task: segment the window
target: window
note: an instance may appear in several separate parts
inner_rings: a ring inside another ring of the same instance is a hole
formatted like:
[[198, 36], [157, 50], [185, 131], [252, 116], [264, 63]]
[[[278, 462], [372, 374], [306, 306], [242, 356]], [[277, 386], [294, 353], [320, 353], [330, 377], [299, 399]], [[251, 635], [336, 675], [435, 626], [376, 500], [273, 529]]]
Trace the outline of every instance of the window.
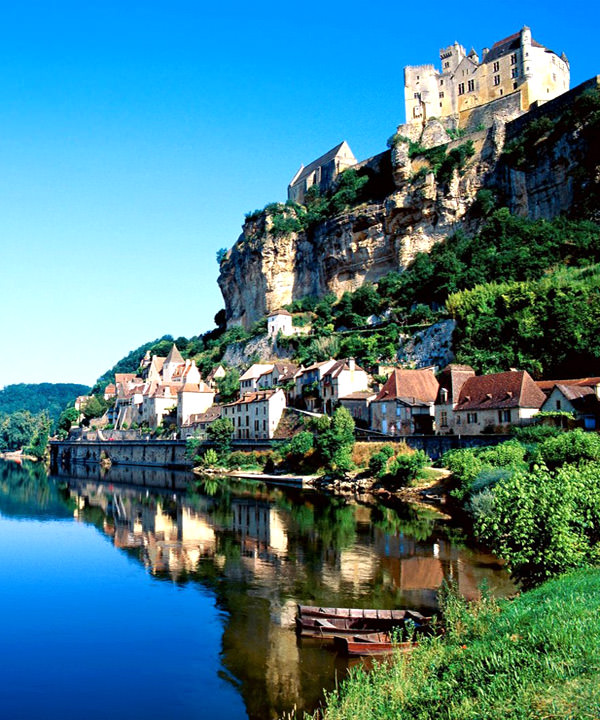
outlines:
[[477, 423], [477, 413], [467, 413], [467, 422], [468, 424], [472, 424]]
[[443, 91], [439, 93], [439, 97], [442, 98], [444, 98], [444, 93]]
[[440, 86], [443, 86], [444, 82], [442, 78], [440, 81]]
[[464, 83], [460, 83], [458, 86], [458, 93], [459, 95], [463, 95], [465, 92], [465, 85]]
[[417, 106], [413, 108], [413, 117], [415, 117], [416, 118], [421, 116], [421, 110], [420, 106]]
[[255, 424], [254, 428], [256, 432], [259, 430], [259, 421], [257, 420], [255, 420]]
[[500, 65], [498, 61], [497, 61], [493, 63], [493, 72], [495, 73], [499, 72], [500, 66]]
[[381, 411], [383, 415], [385, 415], [387, 410], [387, 403], [382, 403], [381, 407]]
[[450, 62], [448, 61], [447, 60], [444, 64], [444, 68], [449, 68], [450, 66]]
[[445, 427], [448, 425], [447, 418], [447, 411], [442, 411], [440, 417], [441, 426]]
[[473, 92], [475, 88], [475, 81], [473, 80], [469, 80], [467, 90], [468, 88], [468, 92]]
[[420, 93], [416, 92], [413, 94], [414, 98], [415, 99], [420, 99]]
[[400, 405], [396, 405], [396, 416], [399, 417], [401, 416], [401, 411], [402, 409]]
[[515, 65], [517, 62], [517, 58], [516, 54], [512, 54], [511, 57], [511, 65]]
[[519, 74], [518, 69], [519, 68], [515, 67], [511, 69], [511, 77], [514, 78], [518, 77]]
[[561, 400], [556, 400], [556, 410], [561, 410]]
[[498, 413], [498, 418], [500, 423], [507, 423], [511, 422], [511, 413], [510, 409], [506, 410], [499, 410]]
[[500, 77], [499, 75], [495, 75], [494, 78], [494, 86], [496, 86], [500, 85]]

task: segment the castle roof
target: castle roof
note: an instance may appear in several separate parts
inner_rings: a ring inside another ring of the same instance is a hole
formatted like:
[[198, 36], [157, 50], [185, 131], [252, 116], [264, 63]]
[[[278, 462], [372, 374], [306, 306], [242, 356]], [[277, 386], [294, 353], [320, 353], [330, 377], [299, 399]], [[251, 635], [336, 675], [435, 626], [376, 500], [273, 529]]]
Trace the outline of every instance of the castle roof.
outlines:
[[[483, 59], [483, 62], [488, 63], [496, 60], [503, 56], [520, 48], [521, 44], [521, 30], [495, 43]], [[532, 39], [531, 43], [533, 47], [543, 48], [544, 46]]]
[[547, 398], [526, 371], [510, 371], [468, 378], [461, 388], [456, 411], [474, 410], [501, 409], [517, 407], [530, 408], [539, 408]]
[[182, 356], [174, 342], [164, 362], [167, 364], [183, 364], [184, 360]]

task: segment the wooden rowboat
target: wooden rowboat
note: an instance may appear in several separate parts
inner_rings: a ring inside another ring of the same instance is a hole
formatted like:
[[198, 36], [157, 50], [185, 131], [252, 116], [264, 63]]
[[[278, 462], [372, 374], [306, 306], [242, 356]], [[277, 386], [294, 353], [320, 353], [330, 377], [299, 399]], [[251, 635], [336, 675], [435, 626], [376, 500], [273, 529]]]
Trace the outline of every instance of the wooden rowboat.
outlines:
[[334, 646], [336, 650], [342, 654], [349, 656], [381, 655], [394, 653], [394, 651], [409, 652], [416, 646], [416, 642], [394, 642], [388, 633], [375, 633], [355, 636], [338, 636], [334, 637]]
[[331, 638], [335, 636], [366, 634], [382, 632], [389, 632], [395, 629], [401, 631], [405, 629], [407, 621], [413, 624], [415, 630], [421, 631], [429, 627], [432, 617], [426, 617], [417, 611], [407, 610], [390, 610], [339, 608], [327, 608], [299, 605], [296, 621], [297, 630], [300, 635], [306, 637]]

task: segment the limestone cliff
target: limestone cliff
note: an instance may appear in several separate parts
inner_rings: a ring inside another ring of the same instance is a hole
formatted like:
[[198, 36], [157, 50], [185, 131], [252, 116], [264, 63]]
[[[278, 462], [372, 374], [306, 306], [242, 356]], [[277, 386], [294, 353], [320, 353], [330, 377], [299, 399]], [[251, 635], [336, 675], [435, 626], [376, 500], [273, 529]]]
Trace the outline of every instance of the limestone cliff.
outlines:
[[[434, 119], [420, 134], [419, 143], [399, 135], [391, 151], [357, 166], [359, 174], [364, 172], [375, 190], [368, 201], [304, 231], [274, 232], [272, 218], [268, 210], [246, 220], [240, 238], [222, 262], [219, 283], [225, 302], [228, 325], [241, 324], [247, 327], [267, 313], [306, 295], [342, 294], [346, 290], [353, 290], [366, 281], [376, 281], [390, 271], [403, 271], [419, 252], [428, 252], [432, 246], [459, 229], [474, 231], [479, 221], [475, 203], [479, 189], [491, 188], [501, 204], [508, 206], [512, 212], [532, 218], [551, 218], [565, 211], [585, 211], [585, 197], [599, 192], [600, 162], [590, 137], [575, 123], [562, 125], [558, 122], [587, 87], [599, 85], [596, 79], [519, 118], [505, 123], [505, 118], [496, 118], [487, 129], [474, 132], [449, 142], [445, 129]], [[457, 152], [462, 162], [446, 164], [446, 174], [434, 165], [425, 150], [441, 146], [444, 159]], [[472, 144], [466, 157], [461, 154], [467, 141]], [[519, 147], [525, 137], [528, 147]]]

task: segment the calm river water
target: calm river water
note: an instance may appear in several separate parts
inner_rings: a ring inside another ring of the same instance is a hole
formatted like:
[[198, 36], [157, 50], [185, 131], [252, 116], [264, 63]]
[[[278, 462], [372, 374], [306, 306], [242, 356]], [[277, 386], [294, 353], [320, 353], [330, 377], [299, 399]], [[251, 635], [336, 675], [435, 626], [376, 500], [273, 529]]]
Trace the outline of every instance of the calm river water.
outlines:
[[298, 642], [292, 626], [296, 603], [348, 606], [436, 609], [436, 591], [444, 579], [453, 580], [464, 594], [474, 598], [483, 579], [496, 595], [508, 594], [515, 589], [494, 557], [475, 548], [456, 525], [432, 511], [416, 511], [408, 506], [355, 503], [306, 491], [268, 487], [257, 483], [208, 480], [193, 492], [184, 490], [191, 476], [156, 470], [114, 467], [101, 478], [99, 468], [77, 468], [77, 475], [48, 478], [42, 467], [0, 462], [0, 607], [3, 620], [0, 641], [0, 706], [3, 717], [12, 720], [96, 720], [208, 719], [276, 718], [293, 708], [311, 710], [347, 671], [347, 662], [316, 642]]

